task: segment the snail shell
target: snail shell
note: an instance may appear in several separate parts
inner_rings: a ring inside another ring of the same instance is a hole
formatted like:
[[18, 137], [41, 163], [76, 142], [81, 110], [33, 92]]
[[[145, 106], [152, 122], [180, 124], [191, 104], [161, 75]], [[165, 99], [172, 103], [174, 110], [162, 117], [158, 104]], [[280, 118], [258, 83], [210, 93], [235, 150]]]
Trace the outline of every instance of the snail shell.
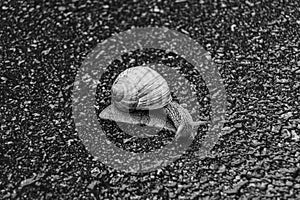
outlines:
[[103, 119], [107, 119], [119, 122], [123, 122], [131, 124], [142, 124], [159, 128], [164, 128], [176, 132], [176, 138], [183, 137], [192, 137], [195, 135], [191, 135], [193, 129], [200, 124], [208, 123], [205, 121], [200, 121], [194, 122], [189, 112], [180, 105], [172, 100], [172, 99], [168, 85], [165, 79], [156, 71], [146, 66], [138, 66], [126, 70], [119, 75], [114, 82], [112, 88], [112, 104], [106, 108], [101, 112], [99, 117]]
[[142, 67], [140, 66], [127, 69], [119, 75], [113, 84], [112, 89], [112, 98], [113, 102], [117, 108], [124, 111], [133, 110], [152, 110], [161, 108], [165, 106], [170, 103], [172, 99], [168, 85], [165, 79], [158, 73], [152, 69], [148, 67]]

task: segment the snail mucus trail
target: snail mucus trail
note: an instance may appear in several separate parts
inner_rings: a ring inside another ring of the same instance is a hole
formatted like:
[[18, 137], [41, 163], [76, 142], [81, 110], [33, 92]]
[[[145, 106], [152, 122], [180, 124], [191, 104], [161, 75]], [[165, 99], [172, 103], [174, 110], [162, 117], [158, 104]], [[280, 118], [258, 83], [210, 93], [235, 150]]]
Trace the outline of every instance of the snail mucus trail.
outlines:
[[202, 124], [206, 124], [208, 121], [193, 121], [192, 117], [188, 111], [175, 101], [173, 101], [167, 81], [156, 71], [146, 66], [136, 66], [128, 69], [119, 74], [112, 86], [112, 103], [100, 113], [99, 117], [103, 119], [108, 119], [113, 121], [139, 125], [143, 125], [161, 128], [176, 132], [176, 139], [183, 137], [194, 137], [193, 132], [194, 128]]

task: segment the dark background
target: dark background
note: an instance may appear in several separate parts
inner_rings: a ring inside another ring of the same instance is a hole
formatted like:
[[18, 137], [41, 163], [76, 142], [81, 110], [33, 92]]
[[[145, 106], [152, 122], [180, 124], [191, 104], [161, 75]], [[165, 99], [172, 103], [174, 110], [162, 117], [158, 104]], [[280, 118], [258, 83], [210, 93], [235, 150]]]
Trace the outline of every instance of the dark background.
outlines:
[[[178, 1], [59, 1], [0, 1], [0, 8], [0, 137], [0, 199], [139, 199], [190, 199], [194, 198], [213, 199], [224, 199], [260, 197], [300, 199], [300, 119], [299, 115], [300, 61], [299, 55], [300, 1]], [[75, 131], [75, 126], [72, 118], [71, 95], [76, 73], [88, 53], [99, 43], [113, 34], [130, 29], [133, 27], [162, 26], [187, 34], [198, 42], [210, 53], [219, 67], [226, 87], [228, 102], [227, 121], [226, 126], [229, 131], [223, 135], [213, 150], [213, 157], [200, 160], [186, 157], [161, 170], [141, 175], [127, 174], [110, 169], [94, 159], [85, 148]]]

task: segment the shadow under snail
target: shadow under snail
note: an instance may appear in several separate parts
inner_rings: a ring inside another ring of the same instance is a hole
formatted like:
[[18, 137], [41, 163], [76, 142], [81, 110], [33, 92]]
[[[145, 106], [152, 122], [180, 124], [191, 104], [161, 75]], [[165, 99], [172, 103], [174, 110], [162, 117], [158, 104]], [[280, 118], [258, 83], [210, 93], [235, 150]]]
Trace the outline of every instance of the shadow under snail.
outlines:
[[206, 124], [208, 121], [193, 121], [192, 117], [188, 111], [175, 101], [173, 101], [167, 81], [156, 71], [146, 66], [136, 66], [128, 69], [119, 74], [112, 86], [112, 103], [100, 113], [99, 118], [132, 124], [151, 126], [153, 127], [162, 128], [176, 132], [175, 138], [178, 139], [181, 137], [185, 138], [190, 137], [194, 138], [193, 129], [202, 124]]

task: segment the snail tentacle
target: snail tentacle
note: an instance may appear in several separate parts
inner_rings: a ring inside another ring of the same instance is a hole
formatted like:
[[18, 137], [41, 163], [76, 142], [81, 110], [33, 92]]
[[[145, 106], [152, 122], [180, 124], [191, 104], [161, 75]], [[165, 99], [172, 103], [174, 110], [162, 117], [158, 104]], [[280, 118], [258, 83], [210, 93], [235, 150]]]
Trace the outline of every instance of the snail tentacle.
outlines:
[[195, 127], [206, 124], [209, 122], [207, 121], [193, 121], [195, 122], [191, 122], [194, 127]]

